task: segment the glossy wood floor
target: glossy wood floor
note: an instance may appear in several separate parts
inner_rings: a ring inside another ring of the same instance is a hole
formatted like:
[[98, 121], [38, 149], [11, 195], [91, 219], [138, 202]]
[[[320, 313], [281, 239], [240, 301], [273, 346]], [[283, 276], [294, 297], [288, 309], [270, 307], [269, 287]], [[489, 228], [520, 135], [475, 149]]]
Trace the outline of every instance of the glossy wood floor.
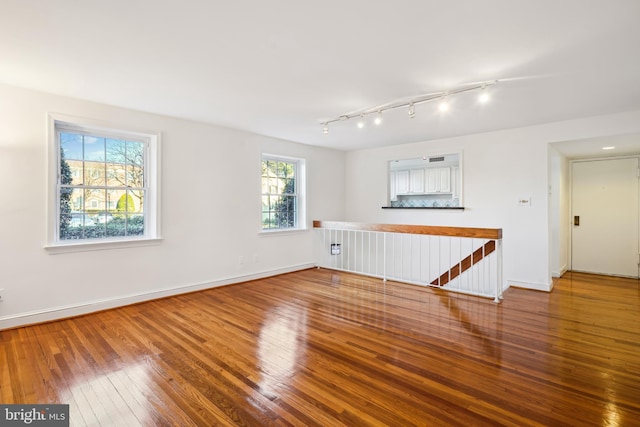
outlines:
[[68, 320], [0, 332], [0, 403], [69, 403], [72, 426], [93, 425], [136, 426], [178, 425], [325, 426], [394, 425], [632, 426], [640, 424], [640, 287], [638, 281], [567, 272], [551, 294], [510, 288], [502, 304], [478, 298], [324, 270], [310, 270], [122, 308]]

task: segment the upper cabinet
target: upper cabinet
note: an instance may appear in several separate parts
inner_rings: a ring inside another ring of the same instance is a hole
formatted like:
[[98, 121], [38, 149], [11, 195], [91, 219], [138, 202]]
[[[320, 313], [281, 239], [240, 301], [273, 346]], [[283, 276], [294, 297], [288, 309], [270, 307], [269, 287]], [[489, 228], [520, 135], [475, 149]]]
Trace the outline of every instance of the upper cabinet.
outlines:
[[426, 193], [447, 193], [451, 192], [451, 168], [447, 167], [443, 167], [439, 168], [430, 168], [426, 169], [427, 181], [427, 186]]
[[390, 172], [391, 181], [390, 182], [390, 194], [395, 196], [399, 195], [403, 195], [439, 193], [452, 193], [452, 188], [451, 184], [452, 180], [452, 169], [447, 166], [442, 168], [427, 168], [400, 170]]
[[396, 194], [410, 194], [410, 177], [409, 170], [397, 170], [396, 173]]
[[425, 193], [425, 169], [410, 169], [409, 172], [409, 193]]
[[391, 171], [392, 180], [396, 182], [390, 186], [392, 194], [398, 195], [417, 194], [421, 194], [425, 193], [425, 169], [402, 169], [404, 170]]

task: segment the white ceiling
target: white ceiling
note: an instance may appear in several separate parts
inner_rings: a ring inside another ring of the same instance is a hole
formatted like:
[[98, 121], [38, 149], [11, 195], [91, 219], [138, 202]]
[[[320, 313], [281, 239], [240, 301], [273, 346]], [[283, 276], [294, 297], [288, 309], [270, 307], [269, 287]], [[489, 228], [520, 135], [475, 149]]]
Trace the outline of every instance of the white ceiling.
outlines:
[[570, 159], [582, 159], [602, 157], [610, 157], [640, 154], [640, 134], [624, 134], [604, 137], [593, 138], [582, 140], [557, 142], [552, 144], [554, 148], [565, 156]]
[[[0, 82], [8, 84], [134, 109], [201, 121], [298, 142], [347, 150], [427, 140], [636, 109], [640, 109], [640, 0], [395, 0], [328, 0], [312, 2], [301, 0], [242, 1], [198, 0], [0, 0]], [[469, 94], [452, 99], [452, 111], [445, 115], [436, 114], [433, 103], [418, 105], [413, 120], [402, 109], [386, 112], [383, 126], [356, 129], [354, 120], [332, 124], [329, 135], [323, 135], [320, 122], [340, 115], [411, 96], [451, 89], [465, 84], [498, 79], [491, 103], [479, 109]]]

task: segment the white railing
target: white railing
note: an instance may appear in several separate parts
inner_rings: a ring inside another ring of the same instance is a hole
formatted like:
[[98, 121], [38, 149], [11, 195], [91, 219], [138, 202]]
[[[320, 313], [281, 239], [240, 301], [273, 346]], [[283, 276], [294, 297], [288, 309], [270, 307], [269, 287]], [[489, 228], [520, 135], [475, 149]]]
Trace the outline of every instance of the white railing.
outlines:
[[341, 222], [314, 221], [316, 258], [318, 267], [350, 272], [390, 280], [427, 286], [474, 295], [493, 298], [495, 302], [499, 302], [504, 288], [502, 276], [502, 229], [372, 224]]

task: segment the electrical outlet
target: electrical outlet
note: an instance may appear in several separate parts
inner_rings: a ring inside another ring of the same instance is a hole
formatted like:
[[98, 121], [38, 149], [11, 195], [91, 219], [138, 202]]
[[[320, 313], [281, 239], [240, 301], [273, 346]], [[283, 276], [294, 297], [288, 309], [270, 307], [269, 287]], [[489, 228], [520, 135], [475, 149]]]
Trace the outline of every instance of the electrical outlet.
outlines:
[[5, 290], [4, 289], [0, 289], [0, 302], [3, 301], [4, 301]]
[[244, 265], [244, 256], [240, 255], [242, 256], [239, 256], [239, 265], [242, 265], [240, 266]]

